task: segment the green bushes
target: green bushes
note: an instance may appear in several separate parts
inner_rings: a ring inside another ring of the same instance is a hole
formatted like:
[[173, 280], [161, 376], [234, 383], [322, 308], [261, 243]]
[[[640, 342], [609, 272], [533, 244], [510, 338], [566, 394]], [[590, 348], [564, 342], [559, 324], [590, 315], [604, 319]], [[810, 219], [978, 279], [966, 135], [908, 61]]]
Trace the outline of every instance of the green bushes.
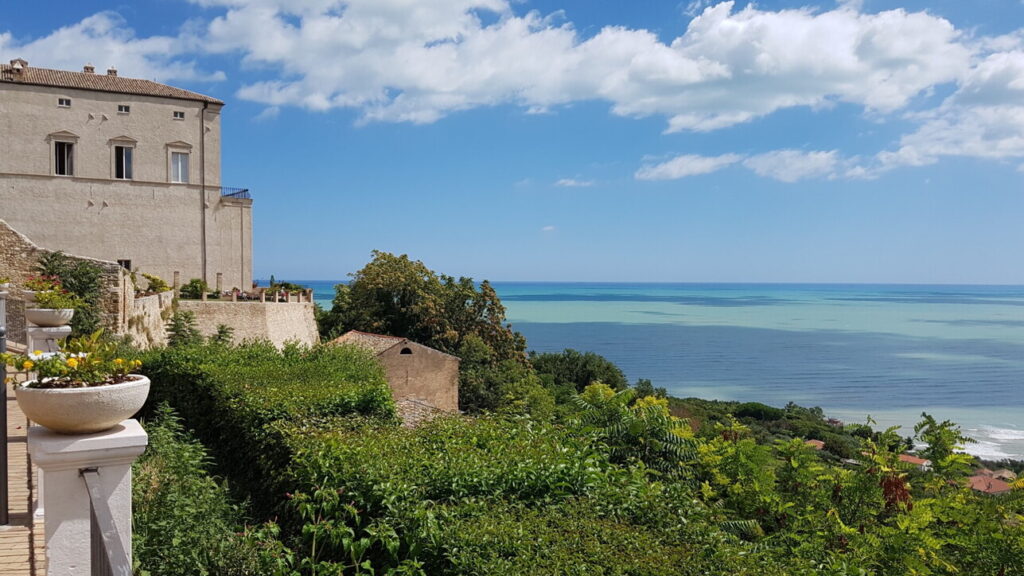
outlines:
[[741, 574], [754, 550], [714, 528], [708, 550], [692, 544], [709, 540], [705, 524], [691, 534], [688, 522], [708, 513], [685, 486], [654, 483], [642, 468], [624, 468], [611, 464], [601, 445], [565, 429], [528, 420], [492, 416], [475, 419], [453, 418], [436, 420], [416, 430], [378, 426], [292, 427], [287, 433], [295, 454], [292, 471], [296, 489], [287, 523], [290, 533], [301, 536], [292, 544], [299, 555], [310, 558], [318, 570], [356, 570], [361, 564], [380, 573], [392, 570], [431, 574], [704, 574], [712, 567], [730, 566]]
[[259, 531], [242, 531], [243, 509], [232, 501], [225, 486], [207, 474], [209, 462], [204, 447], [187, 435], [179, 420], [166, 405], [158, 409], [154, 417], [143, 423], [149, 437], [149, 444], [144, 454], [133, 466], [133, 557], [137, 574], [144, 576], [253, 575], [268, 574], [274, 565], [274, 552], [280, 547]]
[[168, 402], [177, 409], [188, 424], [213, 451], [221, 470], [229, 474], [241, 493], [252, 497], [257, 513], [268, 514], [275, 508], [285, 490], [285, 475], [289, 462], [288, 450], [274, 424], [279, 421], [300, 422], [335, 416], [358, 415], [394, 421], [394, 404], [379, 365], [368, 352], [350, 347], [319, 347], [309, 350], [292, 347], [281, 353], [268, 343], [252, 343], [236, 348], [220, 345], [189, 345], [152, 351], [144, 359], [143, 372], [152, 379], [150, 403]]
[[201, 299], [204, 293], [209, 293], [210, 289], [206, 282], [198, 278], [194, 278], [180, 288], [179, 292], [180, 298], [191, 299]]

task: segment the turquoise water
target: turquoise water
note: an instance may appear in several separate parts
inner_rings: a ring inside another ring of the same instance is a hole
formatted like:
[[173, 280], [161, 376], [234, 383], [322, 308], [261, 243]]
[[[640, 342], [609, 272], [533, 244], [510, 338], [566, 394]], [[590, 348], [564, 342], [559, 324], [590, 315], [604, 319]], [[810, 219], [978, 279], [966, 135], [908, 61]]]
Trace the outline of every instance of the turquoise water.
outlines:
[[[1024, 286], [829, 285], [518, 283], [495, 283], [511, 324], [526, 336], [531, 349], [544, 352], [572, 348], [597, 352], [619, 365], [631, 380], [648, 378], [675, 396], [754, 401], [780, 406], [789, 402], [822, 407], [829, 415], [851, 422], [862, 422], [869, 414], [881, 426], [900, 425], [908, 436], [922, 411], [957, 422], [977, 441], [967, 451], [989, 458], [1024, 458]], [[333, 282], [308, 282], [326, 306], [333, 294]]]

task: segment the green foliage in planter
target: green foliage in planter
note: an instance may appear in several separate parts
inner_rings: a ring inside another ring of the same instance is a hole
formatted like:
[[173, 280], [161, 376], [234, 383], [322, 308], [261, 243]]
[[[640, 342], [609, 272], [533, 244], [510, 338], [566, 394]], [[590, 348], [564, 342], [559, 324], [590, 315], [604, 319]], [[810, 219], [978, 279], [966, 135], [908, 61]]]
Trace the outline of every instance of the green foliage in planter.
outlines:
[[143, 273], [143, 277], [148, 281], [148, 291], [158, 293], [166, 292], [172, 288], [167, 283], [167, 282], [157, 276], [149, 274]]
[[36, 270], [40, 275], [57, 277], [63, 289], [81, 299], [83, 303], [76, 307], [76, 312], [71, 322], [72, 336], [82, 336], [93, 333], [100, 328], [101, 303], [103, 291], [102, 283], [103, 269], [95, 263], [69, 257], [59, 251], [46, 254], [39, 259]]
[[85, 306], [84, 300], [72, 293], [59, 290], [51, 290], [53, 291], [38, 292], [35, 296], [35, 302], [34, 307], [44, 309], [73, 309], [77, 310]]
[[194, 278], [180, 288], [179, 294], [181, 298], [190, 299], [200, 299], [204, 293], [209, 293], [210, 290], [208, 284], [204, 281], [198, 278]]
[[178, 417], [163, 404], [150, 419], [142, 423], [150, 439], [144, 455], [133, 464], [133, 556], [136, 574], [143, 576], [198, 576], [212, 574], [232, 576], [271, 574], [277, 562], [274, 553], [283, 547], [263, 530], [243, 530], [244, 508], [233, 501], [225, 485], [209, 475], [210, 462], [204, 447], [186, 432]]
[[168, 401], [214, 453], [222, 471], [230, 473], [235, 487], [251, 498], [260, 517], [269, 517], [287, 489], [285, 474], [290, 461], [290, 453], [274, 423], [279, 421], [300, 422], [335, 416], [362, 415], [395, 422], [394, 402], [379, 363], [368, 351], [348, 346], [326, 346], [309, 349], [294, 346], [281, 353], [268, 342], [251, 342], [238, 347], [200, 344], [152, 350], [144, 358], [144, 373], [152, 379], [150, 402]]

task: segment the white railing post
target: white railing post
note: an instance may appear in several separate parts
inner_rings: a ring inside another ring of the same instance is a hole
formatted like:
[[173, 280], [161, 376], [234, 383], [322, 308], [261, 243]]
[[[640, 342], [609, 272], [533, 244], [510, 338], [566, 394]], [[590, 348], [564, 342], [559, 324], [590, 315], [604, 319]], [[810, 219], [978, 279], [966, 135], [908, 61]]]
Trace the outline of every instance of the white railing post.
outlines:
[[[111, 574], [131, 574], [131, 465], [144, 450], [148, 442], [148, 436], [136, 420], [125, 420], [113, 429], [100, 433], [81, 435], [61, 435], [40, 426], [31, 426], [28, 435], [28, 447], [32, 460], [46, 475], [47, 489], [44, 498], [47, 575], [92, 575], [95, 566], [108, 566]], [[100, 533], [92, 534], [94, 522]], [[106, 551], [106, 556], [97, 553], [97, 549]], [[97, 548], [93, 542], [105, 543]]]

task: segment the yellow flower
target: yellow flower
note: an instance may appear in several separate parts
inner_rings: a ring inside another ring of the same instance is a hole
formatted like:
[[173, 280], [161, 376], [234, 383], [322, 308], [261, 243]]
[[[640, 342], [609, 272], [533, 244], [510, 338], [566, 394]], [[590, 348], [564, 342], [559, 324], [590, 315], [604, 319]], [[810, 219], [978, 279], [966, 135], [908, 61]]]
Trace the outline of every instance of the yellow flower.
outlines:
[[123, 364], [124, 364], [124, 360], [121, 358], [116, 358], [113, 363], [119, 366]]
[[43, 352], [40, 350], [35, 350], [33, 353], [33, 355], [38, 356], [42, 356]]
[[79, 361], [75, 358], [70, 358], [68, 359], [67, 360], [67, 365], [73, 369], [78, 367]]
[[141, 367], [142, 366], [142, 362], [139, 360], [136, 360], [132, 361], [132, 366], [135, 368]]
[[34, 363], [31, 361], [27, 360], [25, 361], [24, 361], [22, 365], [22, 369], [26, 371], [30, 370], [34, 367]]

